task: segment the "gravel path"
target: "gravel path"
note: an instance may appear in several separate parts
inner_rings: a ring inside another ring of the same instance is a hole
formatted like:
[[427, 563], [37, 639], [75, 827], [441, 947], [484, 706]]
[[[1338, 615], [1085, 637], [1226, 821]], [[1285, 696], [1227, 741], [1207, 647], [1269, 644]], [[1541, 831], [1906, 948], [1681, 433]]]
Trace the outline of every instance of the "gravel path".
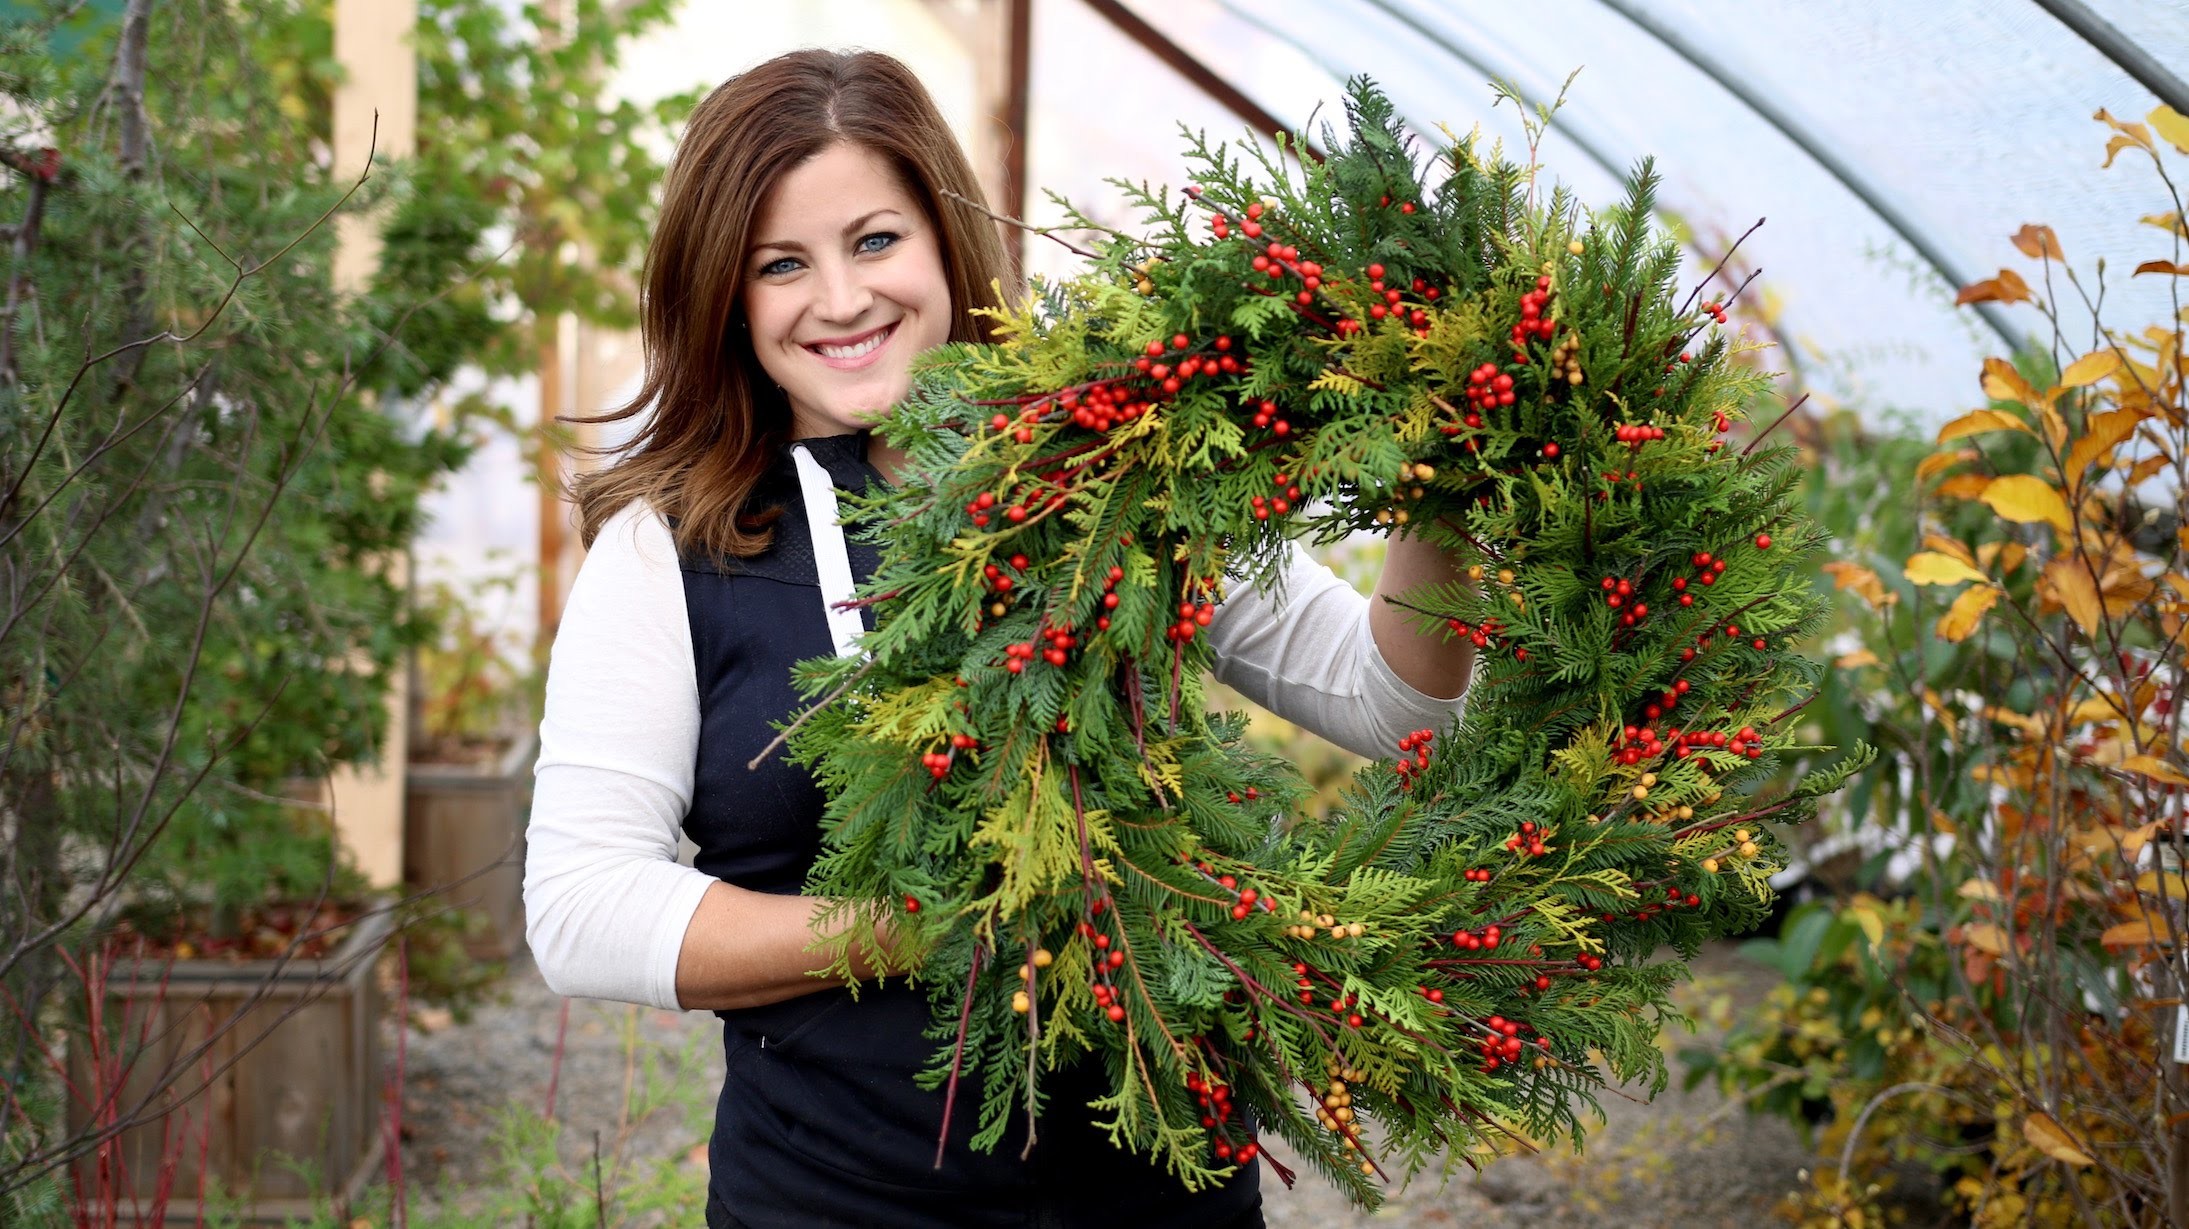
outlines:
[[[1683, 1095], [1673, 1086], [1652, 1105], [1606, 1096], [1606, 1125], [1590, 1137], [1585, 1154], [1556, 1153], [1501, 1161], [1477, 1176], [1462, 1167], [1442, 1188], [1427, 1174], [1372, 1215], [1353, 1211], [1332, 1187], [1271, 1139], [1264, 1144], [1300, 1176], [1293, 1191], [1265, 1176], [1265, 1212], [1270, 1229], [1326, 1229], [1367, 1224], [1573, 1227], [1756, 1226], [1810, 1160], [1793, 1129], [1777, 1120], [1751, 1119], [1706, 1088]], [[593, 1131], [598, 1130], [612, 1187], [616, 1157], [667, 1167], [671, 1187], [704, 1186], [704, 1143], [722, 1070], [715, 1018], [578, 999], [572, 1003], [555, 1097], [563, 1165], [590, 1190]], [[519, 956], [506, 979], [507, 1002], [482, 1009], [466, 1024], [408, 1033], [403, 1164], [417, 1216], [439, 1205], [475, 1209], [511, 1180], [498, 1173], [489, 1137], [508, 1106], [545, 1107], [563, 1000], [549, 992], [528, 960]], [[1738, 1009], [1760, 1000], [1769, 984], [1723, 944], [1706, 950], [1696, 963], [1697, 991], [1732, 994]], [[645, 1111], [650, 1070], [660, 1109], [630, 1122], [625, 1113], [627, 1086]], [[686, 1223], [657, 1215], [634, 1218], [632, 1224]]]

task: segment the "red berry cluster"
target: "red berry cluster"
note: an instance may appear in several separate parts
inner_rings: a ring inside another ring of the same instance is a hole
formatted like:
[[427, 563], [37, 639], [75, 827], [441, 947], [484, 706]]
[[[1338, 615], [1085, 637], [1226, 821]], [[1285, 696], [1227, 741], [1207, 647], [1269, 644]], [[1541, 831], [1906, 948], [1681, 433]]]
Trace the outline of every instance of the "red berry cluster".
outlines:
[[1022, 673], [1026, 663], [1038, 657], [1053, 666], [1061, 667], [1069, 663], [1069, 650], [1079, 646], [1080, 642], [1069, 626], [1040, 631], [1036, 638], [1048, 641], [1048, 647], [1037, 651], [1034, 641], [1005, 646], [1006, 660], [1004, 664], [1007, 671], [1014, 674]]
[[1462, 950], [1493, 950], [1499, 947], [1502, 940], [1502, 929], [1498, 924], [1492, 923], [1479, 929], [1456, 931], [1451, 937], [1452, 946]]
[[[1626, 470], [1623, 474], [1619, 471], [1602, 471], [1602, 478], [1609, 488], [1614, 488], [1624, 482], [1631, 483], [1636, 494], [1642, 490], [1642, 482], [1637, 472], [1633, 470]], [[1610, 489], [1597, 491], [1598, 502], [1608, 501], [1612, 493]]]
[[1543, 318], [1544, 311], [1552, 296], [1550, 276], [1544, 275], [1537, 279], [1536, 288], [1522, 295], [1520, 301], [1521, 319], [1512, 326], [1511, 337], [1516, 363], [1525, 364], [1527, 360], [1525, 352], [1527, 342], [1531, 337], [1547, 340], [1555, 336], [1556, 326], [1553, 321]]
[[[1083, 393], [1077, 390], [1067, 390], [1058, 397], [1058, 406], [1070, 413], [1073, 424], [1101, 434], [1121, 423], [1133, 421], [1148, 411], [1151, 403], [1137, 397], [1121, 382], [1098, 382], [1088, 386]], [[1228, 343], [1228, 338], [1219, 338], [1220, 342]]]
[[1251, 496], [1250, 505], [1253, 517], [1258, 520], [1266, 520], [1273, 513], [1281, 516], [1287, 514], [1302, 495], [1300, 489], [1289, 481], [1290, 475], [1278, 472], [1274, 478], [1274, 485], [1279, 491], [1278, 495], [1266, 498], [1260, 495]]
[[[1473, 645], [1479, 649], [1492, 647], [1492, 643], [1500, 638], [1505, 626], [1500, 619], [1493, 616], [1484, 619], [1479, 625], [1470, 625], [1456, 618], [1448, 619], [1448, 627], [1456, 633], [1468, 637]], [[1525, 660], [1525, 649], [1515, 651], [1521, 659]]]
[[1606, 606], [1616, 609], [1626, 607], [1621, 614], [1619, 622], [1622, 627], [1632, 627], [1648, 614], [1647, 602], [1635, 602], [1628, 607], [1629, 600], [1636, 595], [1633, 582], [1624, 578], [1605, 577], [1600, 586], [1606, 592]]
[[[1486, 1023], [1489, 1036], [1485, 1037], [1481, 1049], [1484, 1059], [1481, 1069], [1485, 1073], [1494, 1071], [1504, 1064], [1517, 1063], [1525, 1051], [1525, 1044], [1518, 1035], [1523, 1031], [1534, 1032], [1533, 1028], [1521, 1022], [1508, 1020], [1500, 1015], [1492, 1015]], [[1549, 1038], [1537, 1035], [1536, 1044], [1539, 1049], [1547, 1051], [1550, 1047]]]
[[[1008, 593], [1015, 586], [1014, 578], [994, 564], [986, 564], [982, 571], [988, 588], [994, 593], [999, 595]], [[1014, 554], [1007, 561], [1011, 570], [1022, 572], [1030, 564], [1028, 558], [1022, 554]]]
[[[1258, 799], [1258, 790], [1250, 785], [1245, 792], [1245, 799], [1250, 801]], [[1227, 791], [1227, 800], [1236, 805], [1242, 801], [1240, 793], [1234, 791]], [[1201, 868], [1206, 872], [1207, 868], [1204, 863]]]
[[[1181, 391], [1184, 381], [1192, 378], [1239, 374], [1245, 366], [1228, 352], [1231, 348], [1229, 336], [1218, 336], [1212, 344], [1217, 353], [1210, 355], [1187, 355], [1175, 365], [1159, 361], [1167, 352], [1164, 343], [1158, 340], [1148, 342], [1145, 354], [1135, 360], [1134, 367], [1155, 382], [1163, 394], [1174, 395]], [[1188, 351], [1194, 343], [1186, 334], [1180, 333], [1171, 338], [1169, 349]]]
[[1727, 323], [1727, 314], [1723, 305], [1714, 299], [1701, 304], [1701, 310], [1705, 313], [1711, 315], [1718, 324], [1722, 326]]
[[[1401, 213], [1410, 215], [1415, 212], [1416, 207], [1413, 201], [1402, 201], [1399, 206]], [[1387, 193], [1380, 197], [1380, 206], [1389, 207], [1392, 203], [1392, 199]]]
[[1263, 399], [1258, 403], [1252, 422], [1255, 427], [1269, 427], [1277, 436], [1287, 436], [1291, 429], [1289, 422], [1280, 416], [1281, 412], [1276, 404], [1272, 400]]
[[1673, 750], [1675, 758], [1686, 758], [1695, 750], [1724, 748], [1731, 753], [1751, 759], [1760, 758], [1762, 754], [1760, 737], [1752, 726], [1743, 726], [1740, 730], [1730, 735], [1722, 731], [1674, 731], [1675, 743]]
[[[1694, 894], [1684, 892], [1677, 885], [1668, 886], [1666, 898], [1657, 903], [1642, 906], [1626, 917], [1630, 920], [1646, 920], [1661, 912], [1668, 912], [1682, 907], [1693, 908], [1700, 906], [1700, 898]], [[1616, 914], [1602, 914], [1600, 920], [1606, 922], [1614, 922], [1622, 919]]]
[[1480, 427], [1482, 423], [1480, 410], [1513, 406], [1516, 400], [1513, 376], [1501, 371], [1495, 363], [1485, 362], [1470, 373], [1466, 389], [1469, 411], [1463, 418], [1463, 424], [1468, 427]]
[[1414, 775], [1429, 765], [1429, 748], [1435, 737], [1433, 730], [1421, 729], [1398, 740], [1397, 746], [1401, 754], [1394, 765], [1403, 789], [1410, 789], [1413, 783]]
[[1644, 759], [1654, 759], [1662, 755], [1665, 749], [1652, 725], [1639, 726], [1628, 725], [1623, 728], [1624, 745], [1616, 752], [1616, 758], [1620, 764], [1628, 766], [1636, 765]]
[[1115, 609], [1121, 600], [1114, 590], [1117, 583], [1123, 578], [1124, 572], [1121, 566], [1113, 565], [1106, 573], [1102, 606], [1105, 613], [1097, 617], [1097, 630], [1107, 630], [1110, 625], [1110, 618], [1107, 612]]
[[1205, 600], [1198, 603], [1191, 600], [1181, 601], [1177, 608], [1179, 617], [1177, 622], [1166, 628], [1166, 639], [1182, 643], [1193, 639], [1197, 629], [1209, 626], [1213, 619], [1215, 605]]
[[1615, 430], [1615, 438], [1629, 447], [1630, 451], [1637, 451], [1645, 443], [1664, 438], [1666, 434], [1663, 428], [1650, 424], [1619, 424]]
[[[1232, 1118], [1234, 1109], [1229, 1088], [1222, 1083], [1206, 1081], [1197, 1073], [1189, 1072], [1185, 1080], [1186, 1088], [1195, 1094], [1202, 1111], [1201, 1124], [1205, 1129], [1219, 1129]], [[1252, 1161], [1259, 1153], [1259, 1145], [1251, 1138], [1235, 1147], [1225, 1138], [1219, 1137], [1212, 1146], [1217, 1158], [1244, 1164]]]
[[1490, 870], [1483, 868], [1471, 868], [1463, 871], [1463, 880], [1469, 882], [1481, 882], [1486, 883], [1492, 881], [1493, 875]]
[[1543, 843], [1544, 832], [1532, 821], [1524, 821], [1520, 826], [1520, 830], [1506, 841], [1506, 849], [1528, 856], [1538, 857], [1546, 855], [1546, 848]]

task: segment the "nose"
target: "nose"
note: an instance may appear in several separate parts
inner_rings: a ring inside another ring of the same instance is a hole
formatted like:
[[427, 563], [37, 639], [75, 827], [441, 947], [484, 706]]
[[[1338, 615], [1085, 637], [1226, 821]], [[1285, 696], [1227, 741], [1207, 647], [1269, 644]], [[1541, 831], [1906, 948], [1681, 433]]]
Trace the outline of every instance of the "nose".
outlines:
[[817, 296], [814, 309], [818, 316], [833, 323], [853, 323], [869, 308], [874, 297], [855, 261], [841, 259], [824, 261], [815, 280]]

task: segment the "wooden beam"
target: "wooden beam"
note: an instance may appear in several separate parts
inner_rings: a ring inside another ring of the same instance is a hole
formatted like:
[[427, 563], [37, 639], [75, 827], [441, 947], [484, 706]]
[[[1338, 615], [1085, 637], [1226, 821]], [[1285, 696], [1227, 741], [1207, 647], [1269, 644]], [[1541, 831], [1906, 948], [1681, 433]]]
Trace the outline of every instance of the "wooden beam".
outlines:
[[[1032, 0], [1006, 0], [1008, 25], [1006, 55], [1005, 124], [1008, 139], [1004, 150], [1003, 183], [1004, 200], [996, 203], [998, 211], [1023, 219], [1028, 215], [1027, 154], [1030, 126], [1030, 92]], [[1010, 251], [1017, 280], [1024, 282], [1026, 274], [1026, 231], [1014, 227], [1009, 230]]]
[[[1291, 131], [1289, 127], [1195, 57], [1138, 16], [1120, 0], [1084, 0], [1091, 9], [1214, 100], [1265, 135]], [[1326, 156], [1304, 137], [1290, 148], [1320, 163]]]

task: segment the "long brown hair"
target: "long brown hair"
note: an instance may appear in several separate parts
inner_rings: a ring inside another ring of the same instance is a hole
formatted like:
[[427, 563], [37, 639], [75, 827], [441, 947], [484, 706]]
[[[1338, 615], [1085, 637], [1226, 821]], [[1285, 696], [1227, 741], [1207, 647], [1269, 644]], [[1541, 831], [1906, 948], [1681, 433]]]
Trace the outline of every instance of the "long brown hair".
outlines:
[[784, 173], [841, 141], [881, 155], [937, 229], [952, 300], [951, 341], [990, 341], [990, 321], [970, 309], [997, 304], [997, 287], [1010, 277], [1000, 236], [984, 214], [943, 194], [984, 200], [967, 159], [923, 86], [903, 63], [885, 54], [804, 49], [771, 59], [722, 83], [694, 110], [668, 169], [661, 208], [644, 259], [640, 313], [645, 382], [632, 401], [610, 412], [565, 422], [618, 422], [653, 408], [653, 416], [625, 446], [584, 450], [623, 458], [572, 483], [583, 540], [589, 547], [607, 518], [636, 498], [674, 519], [676, 545], [714, 557], [755, 555], [769, 548], [775, 509], [748, 516], [745, 506], [790, 430], [790, 408], [759, 366], [746, 330], [739, 328], [741, 282], [752, 228], [766, 194]]

